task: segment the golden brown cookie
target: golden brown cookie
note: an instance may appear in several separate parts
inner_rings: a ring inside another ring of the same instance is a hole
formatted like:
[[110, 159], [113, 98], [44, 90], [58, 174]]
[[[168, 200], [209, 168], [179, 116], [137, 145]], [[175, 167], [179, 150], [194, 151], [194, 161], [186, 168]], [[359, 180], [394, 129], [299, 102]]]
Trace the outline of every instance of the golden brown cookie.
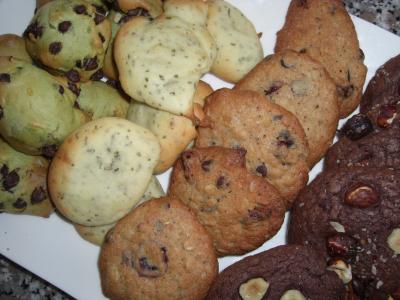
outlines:
[[306, 183], [308, 179], [308, 167], [307, 162], [309, 151], [305, 133], [300, 123], [294, 115], [280, 106], [270, 102], [262, 94], [252, 91], [245, 91], [222, 89], [215, 92], [207, 98], [204, 110], [206, 116], [198, 130], [197, 147], [220, 146], [232, 148], [243, 148], [247, 150], [246, 161], [247, 168], [254, 174], [264, 177], [275, 186], [286, 200], [287, 208], [290, 208], [291, 204], [299, 191]]
[[251, 90], [259, 92], [263, 94], [272, 102], [280, 105], [294, 114], [299, 120], [305, 131], [309, 145], [310, 153], [308, 160], [310, 168], [320, 160], [332, 142], [335, 135], [339, 117], [339, 111], [338, 102], [335, 84], [326, 71], [324, 67], [317, 62], [313, 60], [307, 55], [288, 50], [283, 52], [267, 57], [262, 61], [240, 81], [236, 84], [235, 89], [244, 90]]
[[360, 102], [363, 87], [367, 70], [363, 62], [364, 56], [362, 52], [359, 48], [359, 44], [354, 25], [341, 0], [292, 0], [286, 18], [285, 26], [278, 33], [275, 51], [280, 52], [286, 49], [290, 49], [305, 53], [322, 64], [336, 83], [337, 91], [339, 96], [340, 116], [345, 117], [351, 113], [357, 107]]
[[2, 34], [4, 35], [0, 35], [0, 56], [12, 56], [16, 58], [30, 62], [32, 62], [32, 60], [25, 48], [25, 40], [21, 37], [17, 35], [13, 34]]
[[139, 15], [140, 14], [146, 16], [146, 15], [150, 16], [154, 18], [158, 16], [162, 13], [163, 9], [162, 7], [164, 3], [160, 0], [114, 0], [118, 5], [119, 9], [128, 14], [134, 15], [133, 14]]
[[134, 300], [138, 299], [143, 300], [157, 299], [161, 300], [182, 299], [200, 300], [205, 297], [211, 284], [218, 273], [218, 264], [210, 236], [189, 209], [178, 200], [171, 197], [165, 197], [148, 201], [138, 207], [121, 220], [117, 224], [108, 234], [102, 248], [99, 261], [102, 287], [105, 295], [112, 299]]
[[257, 248], [276, 233], [281, 227], [285, 212], [285, 203], [277, 190], [264, 179], [247, 172], [245, 159], [246, 151], [242, 149], [232, 149], [220, 147], [210, 147], [208, 148], [196, 148], [184, 152], [176, 163], [172, 173], [169, 191], [169, 195], [177, 198], [190, 207], [200, 221], [213, 238], [215, 248], [219, 256], [234, 255], [240, 255], [251, 251]]

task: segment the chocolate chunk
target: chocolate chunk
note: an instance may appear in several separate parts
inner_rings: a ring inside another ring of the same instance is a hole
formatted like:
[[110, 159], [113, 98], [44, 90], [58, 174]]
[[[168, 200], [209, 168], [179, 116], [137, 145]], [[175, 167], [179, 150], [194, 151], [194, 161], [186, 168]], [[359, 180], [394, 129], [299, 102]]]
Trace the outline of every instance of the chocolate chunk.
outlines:
[[105, 41], [105, 37], [100, 33], [98, 33], [98, 35], [102, 42], [103, 44]]
[[69, 89], [77, 96], [81, 95], [80, 94], [81, 89], [74, 83], [72, 82], [68, 82], [68, 89]]
[[0, 118], [1, 120], [4, 116], [4, 111], [2, 106], [0, 106]]
[[77, 68], [82, 69], [82, 64], [81, 60], [76, 60], [75, 65]]
[[100, 81], [104, 76], [102, 69], [97, 70], [95, 73], [93, 73], [90, 78], [93, 81]]
[[1, 174], [3, 178], [8, 175], [9, 171], [9, 169], [7, 165], [5, 164], [3, 164], [0, 170], [0, 174]]
[[34, 189], [31, 195], [31, 204], [34, 205], [39, 203], [46, 199], [46, 192], [44, 188], [40, 186]]
[[56, 153], [58, 148], [56, 144], [55, 146], [54, 144], [52, 145], [46, 145], [41, 148], [41, 152], [42, 156], [43, 156], [48, 159], [52, 159]]
[[349, 85], [347, 86], [337, 86], [337, 91], [340, 96], [344, 98], [348, 98], [349, 97], [353, 94], [354, 90], [354, 86], [353, 85]]
[[80, 105], [79, 105], [78, 101], [74, 101], [74, 103], [73, 107], [77, 109], [80, 109]]
[[59, 32], [63, 33], [67, 32], [72, 24], [70, 21], [64, 21], [60, 23], [59, 22], [58, 28]]
[[290, 131], [285, 130], [280, 132], [278, 137], [277, 138], [279, 147], [280, 146], [285, 146], [288, 148], [289, 148], [294, 145], [294, 142], [289, 132]]
[[216, 186], [218, 189], [222, 189], [224, 186], [228, 186], [229, 184], [228, 182], [227, 184], [226, 178], [224, 176], [220, 176], [217, 180], [216, 182]]
[[299, 50], [299, 53], [304, 54], [308, 51], [307, 50], [306, 48], [303, 48]]
[[272, 212], [266, 207], [257, 206], [248, 212], [249, 218], [256, 221], [262, 221], [269, 217], [270, 216]]
[[68, 80], [75, 83], [80, 81], [80, 77], [78, 72], [76, 70], [73, 69], [69, 70], [66, 74], [66, 78], [67, 76]]
[[272, 86], [265, 90], [264, 89], [264, 94], [267, 95], [269, 95], [277, 91], [283, 86], [283, 82], [279, 81], [277, 81], [273, 83]]
[[103, 15], [104, 17], [107, 13], [105, 9], [104, 8], [104, 7], [97, 5], [92, 4], [93, 7], [95, 7], [97, 13]]
[[49, 52], [54, 55], [58, 54], [62, 49], [62, 43], [60, 42], [54, 42], [49, 45]]
[[27, 205], [26, 201], [25, 201], [21, 198], [19, 198], [12, 204], [14, 208], [19, 209], [23, 209], [27, 207]]
[[87, 11], [87, 9], [85, 5], [75, 5], [73, 9], [76, 14], [85, 14]]
[[139, 265], [141, 269], [146, 270], [154, 271], [158, 270], [157, 266], [153, 265], [150, 264], [147, 257], [142, 257], [140, 258], [139, 259]]
[[256, 170], [257, 173], [261, 174], [262, 177], [266, 177], [267, 175], [267, 168], [263, 162], [262, 164], [257, 167]]
[[37, 20], [36, 21], [32, 23], [29, 25], [24, 33], [24, 37], [25, 36], [30, 38], [29, 33], [31, 33], [34, 37], [36, 39], [41, 37], [43, 33], [43, 26], [40, 26]]
[[59, 85], [59, 89], [58, 90], [61, 95], [65, 94], [64, 93], [64, 87], [61, 85]]
[[134, 8], [136, 9], [129, 10], [127, 13], [127, 15], [131, 17], [138, 16], [150, 17], [150, 15], [148, 11], [146, 9], [142, 8]]
[[209, 172], [213, 163], [213, 160], [205, 160], [207, 161], [203, 161], [201, 165], [201, 167], [204, 171]]
[[336, 234], [331, 236], [327, 238], [326, 244], [328, 255], [335, 258], [337, 257], [346, 258], [352, 258], [356, 256], [358, 247], [358, 243], [356, 239], [352, 237], [345, 234], [338, 233]]
[[20, 180], [20, 178], [16, 170], [13, 170], [5, 176], [4, 175], [2, 186], [3, 184], [3, 188], [7, 191], [10, 191], [13, 187], [17, 186]]
[[100, 24], [101, 23], [105, 20], [106, 17], [104, 15], [98, 14], [96, 12], [95, 16], [94, 21], [96, 25]]
[[10, 74], [6, 73], [0, 73], [0, 82], [10, 83], [11, 81]]
[[373, 131], [373, 127], [371, 122], [367, 115], [361, 114], [357, 114], [348, 119], [347, 121], [341, 129], [340, 132], [340, 136], [345, 136], [350, 139], [353, 140], [357, 140], [367, 135]]
[[84, 58], [83, 61], [83, 68], [87, 71], [91, 71], [97, 69], [98, 65], [97, 61], [97, 57], [92, 57], [94, 58]]

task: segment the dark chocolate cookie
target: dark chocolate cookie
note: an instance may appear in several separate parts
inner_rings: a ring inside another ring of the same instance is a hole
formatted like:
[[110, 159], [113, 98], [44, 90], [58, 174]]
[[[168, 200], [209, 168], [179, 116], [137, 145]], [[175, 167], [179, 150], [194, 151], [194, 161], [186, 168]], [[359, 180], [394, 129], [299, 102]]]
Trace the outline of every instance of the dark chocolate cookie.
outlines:
[[277, 247], [253, 256], [248, 257], [230, 266], [221, 273], [219, 275], [211, 288], [206, 300], [227, 299], [259, 300], [264, 299], [313, 299], [336, 300], [345, 298], [345, 287], [335, 273], [326, 270], [326, 265], [322, 256], [310, 248], [296, 245], [286, 245]]
[[400, 225], [400, 175], [394, 171], [382, 168], [367, 168], [354, 167], [350, 168], [339, 168], [321, 173], [310, 185], [303, 190], [297, 199], [291, 217], [288, 236], [289, 243], [308, 245], [324, 254], [328, 262], [329, 268], [335, 270], [344, 282], [349, 284], [359, 299], [380, 299], [379, 293], [388, 299], [389, 295], [393, 297], [400, 287]]

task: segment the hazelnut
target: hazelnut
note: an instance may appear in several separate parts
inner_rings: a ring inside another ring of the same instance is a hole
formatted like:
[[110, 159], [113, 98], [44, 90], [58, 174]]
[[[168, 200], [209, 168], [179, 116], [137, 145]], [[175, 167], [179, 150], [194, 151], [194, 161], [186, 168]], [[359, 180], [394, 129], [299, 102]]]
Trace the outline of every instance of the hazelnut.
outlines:
[[361, 208], [366, 208], [371, 206], [377, 203], [379, 199], [379, 196], [375, 190], [371, 187], [364, 185], [360, 184], [347, 191], [347, 192], [345, 196], [344, 202], [349, 205], [354, 207]]
[[333, 271], [337, 274], [344, 284], [348, 284], [352, 279], [352, 275], [351, 266], [342, 260], [338, 259], [334, 259], [330, 261], [329, 261], [328, 265], [327, 270], [332, 271]]
[[326, 244], [328, 255], [332, 257], [341, 257], [350, 258], [355, 256], [357, 252], [357, 240], [350, 236], [343, 234], [336, 234], [327, 238]]
[[306, 300], [306, 298], [304, 296], [300, 291], [296, 290], [289, 290], [285, 292], [280, 299], [281, 300]]
[[399, 255], [400, 253], [400, 228], [395, 228], [388, 237], [387, 240], [387, 244], [389, 245], [390, 249], [392, 249], [396, 255]]
[[397, 110], [395, 105], [385, 105], [381, 107], [380, 112], [376, 120], [379, 127], [385, 128], [391, 125], [393, 121], [397, 114]]
[[253, 278], [242, 284], [241, 285], [239, 291], [240, 295], [243, 300], [259, 300], [263, 298], [267, 291], [269, 287], [269, 283], [262, 278]]

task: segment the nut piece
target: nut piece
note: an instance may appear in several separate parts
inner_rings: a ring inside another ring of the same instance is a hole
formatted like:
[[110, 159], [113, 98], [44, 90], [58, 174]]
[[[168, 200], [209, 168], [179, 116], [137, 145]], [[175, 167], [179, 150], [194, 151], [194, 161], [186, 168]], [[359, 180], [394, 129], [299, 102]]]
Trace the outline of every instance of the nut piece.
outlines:
[[351, 258], [355, 256], [357, 252], [357, 240], [350, 236], [343, 234], [334, 234], [336, 235], [329, 236], [326, 241], [326, 244], [328, 255], [332, 257], [340, 257]]
[[240, 295], [243, 300], [261, 300], [266, 293], [269, 287], [269, 283], [262, 278], [253, 278], [242, 284], [241, 285], [239, 291]]
[[345, 229], [343, 225], [337, 222], [332, 221], [328, 223], [330, 223], [330, 224], [335, 230], [336, 231], [340, 233], [345, 233]]
[[400, 254], [400, 228], [395, 228], [388, 237], [387, 240], [387, 242], [389, 246], [394, 252], [397, 256], [398, 255]]
[[347, 204], [354, 207], [361, 208], [366, 208], [373, 205], [377, 203], [379, 199], [379, 197], [377, 193], [374, 189], [370, 187], [365, 185], [359, 184], [346, 193], [344, 201]]
[[304, 296], [300, 291], [296, 290], [289, 290], [285, 292], [280, 299], [281, 300], [306, 300], [306, 298]]
[[329, 261], [328, 265], [327, 270], [332, 271], [333, 271], [337, 274], [344, 284], [348, 284], [352, 279], [352, 275], [351, 266], [342, 260], [338, 259], [334, 259], [334, 260]]
[[385, 105], [381, 108], [379, 116], [377, 118], [377, 124], [382, 128], [386, 128], [391, 125], [394, 119], [397, 115], [397, 109], [395, 105]]

